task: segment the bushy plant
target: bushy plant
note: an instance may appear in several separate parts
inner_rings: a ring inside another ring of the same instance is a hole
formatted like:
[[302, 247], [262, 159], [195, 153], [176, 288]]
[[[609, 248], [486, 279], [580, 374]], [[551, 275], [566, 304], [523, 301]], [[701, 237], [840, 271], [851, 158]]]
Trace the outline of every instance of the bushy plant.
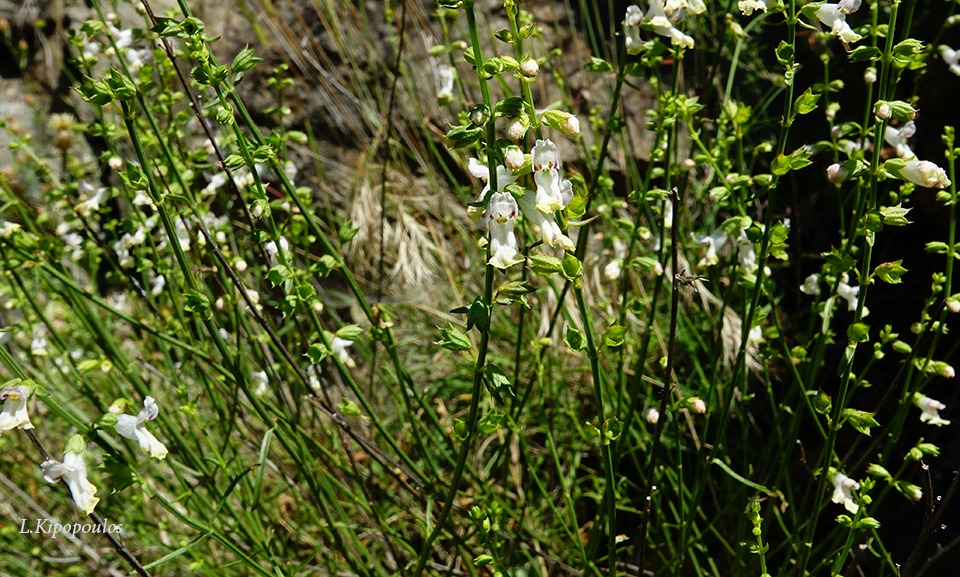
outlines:
[[[947, 45], [957, 3], [651, 0], [646, 4], [557, 4], [573, 25], [547, 21], [536, 3], [439, 0], [431, 13], [432, 49], [410, 55], [412, 1], [377, 6], [391, 26], [386, 82], [341, 87], [345, 97], [376, 99], [371, 126], [349, 195], [331, 196], [332, 182], [319, 161], [317, 133], [310, 119], [291, 120], [291, 101], [310, 86], [284, 62], [269, 69], [250, 46], [220, 62], [214, 37], [183, 1], [178, 11], [158, 15], [143, 1], [139, 27], [105, 12], [73, 29], [70, 40], [77, 107], [48, 119], [48, 141], [31, 138], [11, 118], [3, 121], [17, 163], [0, 173], [3, 319], [1, 430], [10, 523], [0, 533], [8, 554], [3, 569], [15, 574], [375, 575], [920, 575], [937, 569], [959, 542], [943, 520], [958, 482], [954, 451], [946, 451], [956, 346], [946, 335], [960, 300], [952, 281], [957, 248], [956, 136], [943, 105], [924, 98], [960, 75], [957, 52]], [[250, 111], [239, 84], [256, 72], [275, 100], [266, 110]], [[425, 61], [436, 81], [429, 106], [451, 121], [440, 128], [417, 101]], [[338, 2], [315, 6], [332, 31]], [[578, 62], [563, 45], [591, 47]]]

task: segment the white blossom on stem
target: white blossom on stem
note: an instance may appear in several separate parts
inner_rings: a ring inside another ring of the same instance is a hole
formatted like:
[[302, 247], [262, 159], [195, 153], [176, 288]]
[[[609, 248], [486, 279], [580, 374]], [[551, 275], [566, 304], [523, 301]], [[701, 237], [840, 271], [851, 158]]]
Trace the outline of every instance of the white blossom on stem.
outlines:
[[164, 459], [169, 452], [164, 444], [155, 437], [146, 427], [147, 422], [155, 419], [160, 411], [153, 397], [148, 396], [144, 399], [143, 408], [136, 416], [125, 414], [118, 415], [115, 427], [118, 434], [124, 437], [138, 442], [142, 450], [158, 460]]
[[939, 410], [945, 409], [946, 405], [936, 400], [919, 393], [915, 393], [913, 399], [914, 404], [921, 409], [922, 413], [920, 417], [921, 422], [939, 426], [951, 424], [949, 420], [942, 419], [939, 414]]
[[860, 489], [859, 483], [843, 474], [835, 471], [830, 480], [834, 487], [831, 501], [838, 504], [842, 504], [850, 514], [855, 514], [859, 511], [859, 506], [854, 500], [853, 492]]
[[16, 428], [29, 429], [35, 428], [30, 421], [27, 409], [27, 401], [32, 391], [32, 387], [21, 382], [21, 384], [7, 386], [0, 390], [0, 398], [3, 402], [2, 412], [0, 412], [0, 431], [12, 430]]
[[62, 462], [54, 460], [48, 460], [40, 465], [45, 479], [48, 483], [57, 483], [63, 480], [67, 483], [74, 501], [78, 509], [87, 515], [92, 513], [99, 500], [96, 496], [97, 488], [87, 479], [87, 472], [84, 460], [85, 442], [82, 436], [76, 434], [68, 441]]

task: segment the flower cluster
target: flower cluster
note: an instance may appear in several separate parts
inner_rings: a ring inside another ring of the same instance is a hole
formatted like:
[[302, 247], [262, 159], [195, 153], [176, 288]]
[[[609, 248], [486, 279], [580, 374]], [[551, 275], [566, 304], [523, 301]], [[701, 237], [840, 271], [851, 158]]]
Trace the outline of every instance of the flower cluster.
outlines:
[[[497, 166], [497, 189], [490, 193], [489, 169], [474, 159], [470, 160], [468, 168], [472, 175], [487, 182], [476, 204], [480, 204], [490, 195], [483, 217], [489, 230], [490, 265], [503, 270], [525, 260], [519, 252], [517, 241], [514, 231], [516, 218], [521, 212], [545, 245], [567, 251], [575, 250], [574, 244], [557, 223], [555, 213], [564, 210], [573, 197], [572, 183], [562, 177], [560, 157], [555, 143], [548, 139], [537, 140], [531, 151], [533, 171], [536, 191], [524, 189], [518, 199], [512, 194], [504, 191], [505, 187], [516, 182], [518, 176], [504, 166]], [[472, 207], [468, 212], [475, 217], [479, 211]]]
[[670, 39], [672, 44], [690, 49], [694, 48], [695, 44], [694, 39], [676, 27], [689, 15], [696, 15], [707, 11], [703, 0], [650, 0], [649, 9], [646, 16], [637, 5], [631, 5], [627, 9], [624, 21], [625, 46], [628, 54], [638, 54], [642, 49], [642, 41], [639, 34], [641, 24], [646, 24], [653, 32]]

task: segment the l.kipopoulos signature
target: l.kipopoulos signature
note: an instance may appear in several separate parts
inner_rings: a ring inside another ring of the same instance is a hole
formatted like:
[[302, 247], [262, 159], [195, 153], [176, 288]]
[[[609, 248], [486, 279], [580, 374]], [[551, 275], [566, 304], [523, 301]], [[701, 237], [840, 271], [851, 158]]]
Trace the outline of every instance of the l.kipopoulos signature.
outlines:
[[103, 519], [103, 523], [72, 523], [62, 524], [50, 519], [35, 519], [35, 525], [30, 524], [27, 519], [21, 519], [20, 534], [29, 534], [36, 533], [48, 535], [52, 538], [56, 539], [58, 534], [76, 536], [82, 534], [97, 534], [108, 533], [112, 534], [121, 533], [123, 529], [122, 524], [110, 524], [107, 519]]

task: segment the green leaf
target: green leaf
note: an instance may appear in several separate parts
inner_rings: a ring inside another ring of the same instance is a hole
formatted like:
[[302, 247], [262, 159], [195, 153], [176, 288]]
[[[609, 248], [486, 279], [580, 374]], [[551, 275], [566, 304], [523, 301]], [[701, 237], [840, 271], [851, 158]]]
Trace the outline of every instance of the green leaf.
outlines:
[[781, 41], [775, 52], [778, 62], [783, 66], [788, 69], [791, 67], [794, 59], [794, 47], [790, 44], [784, 41]]
[[803, 115], [808, 114], [816, 109], [821, 93], [814, 93], [809, 88], [797, 98], [794, 104], [794, 109], [798, 115]]
[[338, 404], [338, 410], [342, 415], [350, 417], [361, 416], [362, 412], [359, 406], [353, 401], [347, 398], [343, 398]]
[[911, 223], [906, 218], [907, 213], [913, 209], [909, 208], [903, 208], [899, 202], [896, 206], [890, 207], [882, 207], [878, 210], [883, 218], [883, 223], [892, 226], [904, 226]]
[[184, 310], [191, 313], [199, 315], [202, 318], [210, 318], [212, 313], [208, 297], [199, 291], [191, 290], [184, 293]]
[[827, 266], [830, 272], [837, 275], [850, 271], [855, 266], [855, 261], [852, 256], [840, 253], [839, 250], [834, 248], [830, 252], [820, 253], [825, 258]]
[[857, 343], [865, 342], [869, 340], [869, 334], [870, 326], [861, 322], [850, 324], [847, 330], [847, 335], [850, 340]]
[[150, 29], [151, 31], [156, 33], [161, 37], [180, 36], [183, 31], [181, 22], [170, 18], [157, 17], [156, 20], [157, 24]]
[[231, 65], [231, 70], [235, 73], [241, 73], [250, 70], [263, 60], [262, 58], [256, 57], [253, 50], [248, 45], [236, 55]]
[[613, 70], [613, 66], [608, 62], [600, 58], [595, 57], [591, 57], [587, 67], [589, 71], [599, 73], [608, 72]]
[[355, 341], [359, 339], [363, 334], [363, 330], [356, 324], [346, 324], [336, 331], [335, 336], [344, 340]]
[[460, 126], [454, 127], [451, 131], [447, 133], [446, 137], [452, 148], [460, 148], [471, 145], [479, 140], [483, 134], [483, 128], [471, 125], [469, 126]]
[[582, 263], [573, 254], [567, 253], [564, 256], [561, 267], [561, 271], [568, 280], [575, 281], [579, 279], [582, 275]]
[[450, 324], [445, 328], [439, 328], [442, 336], [441, 340], [434, 343], [444, 348], [453, 351], [463, 351], [472, 349], [472, 345], [468, 337]]
[[879, 60], [882, 53], [879, 48], [872, 46], [861, 46], [849, 53], [848, 57], [853, 62], [874, 61]]
[[625, 336], [627, 332], [627, 328], [616, 323], [611, 325], [604, 334], [604, 346], [611, 350], [618, 350], [623, 347], [625, 340]]
[[485, 305], [480, 297], [477, 297], [471, 305], [467, 315], [467, 320], [466, 329], [469, 331], [472, 327], [476, 326], [479, 330], [484, 331], [488, 330], [489, 326], [489, 308]]
[[558, 258], [542, 254], [530, 255], [530, 258], [532, 270], [536, 273], [543, 274], [552, 274], [560, 272], [563, 272], [563, 262]]
[[324, 360], [330, 353], [330, 352], [323, 343], [317, 343], [310, 344], [305, 355], [310, 360], [311, 364], [318, 364]]
[[504, 394], [512, 398], [514, 397], [512, 385], [508, 377], [499, 368], [492, 364], [487, 364], [484, 373], [484, 382], [488, 390], [498, 403], [503, 403], [503, 398]]
[[908, 271], [901, 266], [902, 259], [897, 261], [883, 263], [875, 269], [874, 274], [882, 280], [890, 284], [900, 284], [902, 275]]
[[586, 342], [581, 332], [577, 329], [572, 327], [568, 327], [564, 338], [564, 342], [572, 351], [581, 351], [585, 346]]
[[841, 422], [847, 422], [858, 431], [866, 436], [870, 436], [870, 428], [879, 426], [879, 424], [874, 418], [875, 413], [866, 412], [850, 408], [842, 409], [841, 416]]
[[343, 221], [338, 228], [338, 238], [341, 244], [347, 244], [355, 237], [359, 230], [352, 221]]

